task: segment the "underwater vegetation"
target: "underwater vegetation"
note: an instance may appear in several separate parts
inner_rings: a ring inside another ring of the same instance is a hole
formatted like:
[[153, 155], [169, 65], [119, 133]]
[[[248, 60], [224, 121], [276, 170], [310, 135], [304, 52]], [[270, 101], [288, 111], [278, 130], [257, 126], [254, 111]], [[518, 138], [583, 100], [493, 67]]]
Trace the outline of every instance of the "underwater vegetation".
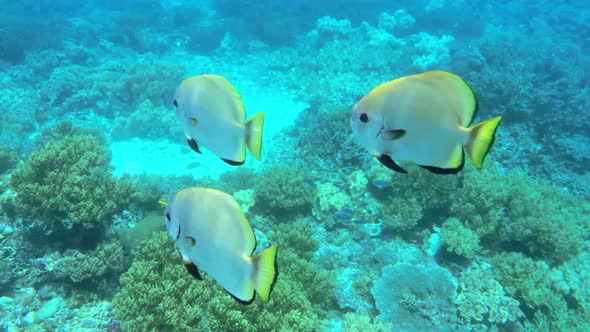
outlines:
[[[255, 1], [246, 6], [234, 0], [188, 1], [183, 0], [94, 2], [0, 0], [0, 125], [0, 330], [210, 331], [465, 331], [590, 331], [590, 174], [588, 72], [590, 61], [587, 18], [590, 14], [587, 2], [441, 1], [307, 1]], [[366, 152], [349, 129], [352, 107], [376, 86], [393, 79], [437, 69], [458, 73], [476, 92], [479, 109], [473, 123], [501, 116], [502, 122], [481, 171], [468, 164], [456, 175], [433, 174], [411, 163], [398, 163], [408, 174], [394, 173]], [[257, 299], [247, 307], [237, 302], [204, 271], [197, 282], [182, 265], [182, 258], [164, 225], [165, 211], [157, 201], [169, 202], [177, 191], [194, 186], [219, 189], [233, 196], [251, 225], [257, 242], [254, 255], [274, 244], [278, 246], [277, 264], [280, 274], [268, 302]], [[265, 120], [260, 162], [248, 155], [242, 167], [228, 166], [204, 146], [200, 155], [189, 148], [173, 106], [174, 90], [184, 78], [212, 72], [228, 78], [240, 93], [249, 116], [264, 110]]]

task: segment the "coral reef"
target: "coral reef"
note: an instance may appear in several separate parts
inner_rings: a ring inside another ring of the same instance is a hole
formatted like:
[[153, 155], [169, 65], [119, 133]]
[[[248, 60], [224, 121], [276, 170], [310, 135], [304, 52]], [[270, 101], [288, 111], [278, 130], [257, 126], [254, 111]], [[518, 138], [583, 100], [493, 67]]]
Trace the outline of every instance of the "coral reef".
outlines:
[[290, 214], [294, 213], [301, 214], [311, 211], [311, 205], [314, 199], [314, 189], [305, 183], [306, 175], [302, 168], [277, 165], [264, 169], [259, 178], [255, 183], [253, 189], [256, 193], [256, 207], [268, 212], [273, 211], [276, 215], [280, 215], [281, 213]]
[[[158, 232], [139, 246], [137, 255], [131, 267], [121, 278], [121, 290], [114, 296], [113, 307], [118, 318], [122, 320], [124, 330], [174, 329], [178, 331], [199, 330], [237, 330], [252, 331], [273, 329], [278, 330], [306, 331], [318, 326], [318, 318], [310, 301], [306, 296], [304, 284], [309, 282], [306, 277], [314, 276], [318, 271], [317, 267], [310, 267], [304, 276], [298, 275], [304, 270], [300, 267], [310, 263], [296, 256], [289, 258], [289, 249], [279, 252], [278, 264], [281, 274], [268, 303], [264, 304], [259, 300], [247, 307], [236, 302], [208, 277], [199, 282], [193, 279], [186, 271], [169, 235], [165, 232]], [[299, 268], [293, 266], [299, 261]], [[322, 298], [320, 294], [315, 295]]]

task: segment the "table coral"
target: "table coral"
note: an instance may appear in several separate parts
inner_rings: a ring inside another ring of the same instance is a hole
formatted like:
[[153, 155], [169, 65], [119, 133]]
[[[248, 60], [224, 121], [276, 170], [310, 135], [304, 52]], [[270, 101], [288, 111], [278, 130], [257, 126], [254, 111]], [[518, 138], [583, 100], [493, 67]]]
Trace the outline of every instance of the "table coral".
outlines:
[[[443, 315], [448, 309], [452, 310], [451, 301], [456, 297], [457, 282], [450, 272], [438, 266], [427, 266], [416, 264], [399, 263], [387, 266], [383, 269], [382, 277], [373, 284], [372, 292], [376, 306], [380, 313], [376, 320], [383, 322], [392, 322], [400, 329], [423, 330], [430, 329], [438, 324], [437, 320], [444, 320], [445, 318], [426, 314], [426, 318], [419, 314], [420, 310], [425, 309], [430, 305], [436, 302], [439, 307], [438, 313]], [[421, 309], [413, 312], [409, 310], [408, 303], [401, 303], [408, 300], [408, 294], [412, 294], [415, 302], [420, 302]], [[439, 303], [435, 300], [443, 301]]]

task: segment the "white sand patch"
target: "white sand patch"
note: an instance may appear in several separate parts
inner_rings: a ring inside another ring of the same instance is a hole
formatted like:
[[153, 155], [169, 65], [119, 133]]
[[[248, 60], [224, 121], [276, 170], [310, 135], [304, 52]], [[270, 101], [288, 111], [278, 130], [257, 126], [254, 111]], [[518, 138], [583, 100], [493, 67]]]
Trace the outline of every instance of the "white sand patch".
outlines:
[[239, 91], [245, 105], [248, 118], [260, 111], [265, 111], [264, 138], [268, 139], [288, 126], [295, 120], [300, 112], [310, 106], [306, 103], [298, 100], [294, 92], [287, 89], [283, 89], [271, 86], [261, 87], [255, 84], [256, 82], [249, 80], [240, 80], [235, 83], [236, 89]]
[[233, 168], [228, 165], [216, 156], [203, 149], [203, 154], [198, 154], [190, 149], [189, 145], [183, 145], [164, 139], [155, 141], [136, 138], [134, 139], [115, 142], [111, 144], [112, 159], [111, 163], [114, 168], [114, 172], [115, 176], [119, 176], [125, 173], [133, 175], [143, 174], [172, 175], [190, 175], [197, 179], [206, 176], [217, 177], [222, 173]]

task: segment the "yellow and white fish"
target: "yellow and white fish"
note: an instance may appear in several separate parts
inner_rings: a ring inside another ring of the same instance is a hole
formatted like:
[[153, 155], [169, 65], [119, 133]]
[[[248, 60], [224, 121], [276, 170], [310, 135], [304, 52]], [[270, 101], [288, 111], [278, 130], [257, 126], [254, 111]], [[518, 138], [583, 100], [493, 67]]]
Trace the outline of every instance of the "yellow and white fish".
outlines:
[[184, 264], [190, 274], [197, 279], [202, 280], [198, 270], [201, 269], [209, 275], [240, 303], [249, 304], [253, 302], [257, 293], [265, 303], [269, 300], [270, 294], [278, 276], [278, 271], [276, 263], [277, 247], [273, 246], [267, 248], [254, 257], [252, 255], [256, 246], [256, 239], [253, 231], [235, 199], [229, 194], [214, 189], [194, 187], [179, 191], [166, 206], [165, 223], [167, 230], [181, 253]]
[[183, 126], [185, 136], [190, 147], [197, 153], [201, 153], [199, 145], [205, 147], [230, 165], [240, 165], [244, 163], [246, 158], [246, 146], [258, 161], [261, 157], [261, 149], [264, 118], [264, 112], [256, 113], [247, 123], [245, 108], [240, 95], [227, 79], [218, 75], [206, 74], [185, 79], [176, 89], [173, 102], [176, 114]]
[[496, 117], [470, 127], [478, 106], [474, 91], [460, 76], [446, 71], [429, 71], [420, 74], [403, 77], [382, 84], [372, 90], [354, 106], [350, 121], [353, 132], [358, 141], [385, 166], [400, 173], [407, 173], [394, 160], [413, 162], [434, 173], [447, 174], [459, 173], [464, 166], [464, 147], [476, 169], [481, 168], [485, 157], [493, 142], [501, 117]]

